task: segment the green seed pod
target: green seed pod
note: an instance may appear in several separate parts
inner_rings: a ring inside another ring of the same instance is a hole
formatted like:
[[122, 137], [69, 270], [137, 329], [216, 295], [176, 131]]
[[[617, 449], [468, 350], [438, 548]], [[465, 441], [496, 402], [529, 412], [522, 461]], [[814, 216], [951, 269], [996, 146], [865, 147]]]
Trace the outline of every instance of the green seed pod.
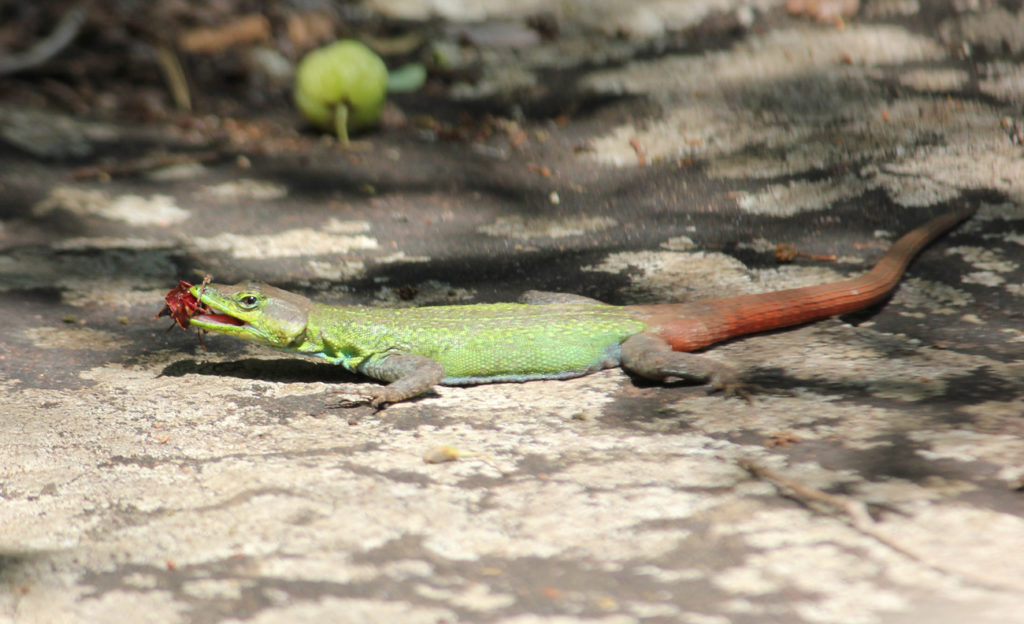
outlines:
[[341, 40], [308, 53], [301, 61], [297, 69], [294, 96], [295, 102], [304, 117], [319, 128], [336, 132], [340, 141], [347, 142], [349, 130], [358, 130], [375, 124], [379, 119], [386, 96], [388, 77], [387, 69], [381, 58], [361, 42], [354, 40]]

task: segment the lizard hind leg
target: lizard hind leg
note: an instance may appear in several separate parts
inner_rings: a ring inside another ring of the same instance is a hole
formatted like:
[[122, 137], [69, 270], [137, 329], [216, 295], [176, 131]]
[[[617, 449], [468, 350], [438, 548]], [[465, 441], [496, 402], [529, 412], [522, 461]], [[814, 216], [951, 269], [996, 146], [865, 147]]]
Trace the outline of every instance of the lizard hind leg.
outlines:
[[655, 334], [640, 333], [627, 338], [621, 345], [621, 366], [626, 370], [645, 378], [657, 381], [663, 381], [675, 379], [699, 383], [709, 383], [714, 391], [722, 390], [730, 394], [746, 395], [737, 373], [733, 368], [700, 354], [674, 351], [668, 342]]

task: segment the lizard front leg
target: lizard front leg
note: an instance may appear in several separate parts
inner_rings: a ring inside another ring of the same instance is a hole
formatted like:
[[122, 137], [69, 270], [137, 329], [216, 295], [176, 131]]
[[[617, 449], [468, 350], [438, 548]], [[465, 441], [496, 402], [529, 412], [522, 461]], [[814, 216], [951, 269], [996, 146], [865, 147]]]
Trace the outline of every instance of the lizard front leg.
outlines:
[[419, 396], [431, 390], [445, 375], [443, 366], [438, 362], [425, 356], [403, 353], [393, 353], [369, 358], [357, 367], [357, 371], [367, 376], [389, 382], [386, 386], [370, 393], [370, 404], [375, 408], [380, 408], [389, 403], [395, 403]]
[[666, 341], [656, 335], [647, 333], [640, 333], [627, 338], [621, 345], [621, 366], [625, 369], [650, 380], [661, 381], [674, 378], [701, 383], [710, 382], [712, 389], [725, 391], [729, 393], [744, 395], [743, 386], [739, 381], [739, 374], [729, 366], [698, 354], [674, 351]]

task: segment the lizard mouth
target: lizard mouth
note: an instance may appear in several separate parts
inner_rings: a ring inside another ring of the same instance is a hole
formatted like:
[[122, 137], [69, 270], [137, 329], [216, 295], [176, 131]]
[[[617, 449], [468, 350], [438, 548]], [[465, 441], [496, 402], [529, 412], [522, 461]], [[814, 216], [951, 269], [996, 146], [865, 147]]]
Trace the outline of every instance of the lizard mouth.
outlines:
[[214, 304], [203, 302], [197, 299], [197, 305], [195, 313], [192, 320], [205, 325], [234, 326], [239, 327], [249, 325], [247, 322], [230, 314]]
[[193, 317], [193, 320], [206, 324], [211, 325], [242, 326], [249, 324], [244, 321], [224, 313], [199, 313]]

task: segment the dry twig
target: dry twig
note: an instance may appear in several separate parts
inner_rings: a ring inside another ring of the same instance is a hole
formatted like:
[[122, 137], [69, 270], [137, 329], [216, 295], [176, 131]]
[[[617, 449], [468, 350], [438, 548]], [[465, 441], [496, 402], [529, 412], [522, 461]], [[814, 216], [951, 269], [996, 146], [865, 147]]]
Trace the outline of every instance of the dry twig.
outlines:
[[736, 462], [755, 477], [771, 482], [778, 488], [788, 490], [793, 498], [806, 505], [813, 503], [822, 504], [845, 515], [854, 529], [864, 535], [868, 536], [896, 552], [934, 571], [959, 578], [984, 587], [1002, 590], [1024, 591], [1024, 586], [1012, 579], [1006, 579], [959, 568], [943, 562], [930, 561], [926, 555], [920, 554], [885, 533], [870, 514], [864, 502], [848, 497], [831, 494], [814, 487], [782, 475], [748, 458], [741, 458]]
[[55, 56], [70, 44], [78, 34], [87, 16], [87, 9], [84, 3], [74, 7], [63, 16], [54, 30], [47, 36], [28, 49], [21, 53], [9, 54], [0, 56], [0, 75], [12, 74], [30, 69], [41, 65]]

